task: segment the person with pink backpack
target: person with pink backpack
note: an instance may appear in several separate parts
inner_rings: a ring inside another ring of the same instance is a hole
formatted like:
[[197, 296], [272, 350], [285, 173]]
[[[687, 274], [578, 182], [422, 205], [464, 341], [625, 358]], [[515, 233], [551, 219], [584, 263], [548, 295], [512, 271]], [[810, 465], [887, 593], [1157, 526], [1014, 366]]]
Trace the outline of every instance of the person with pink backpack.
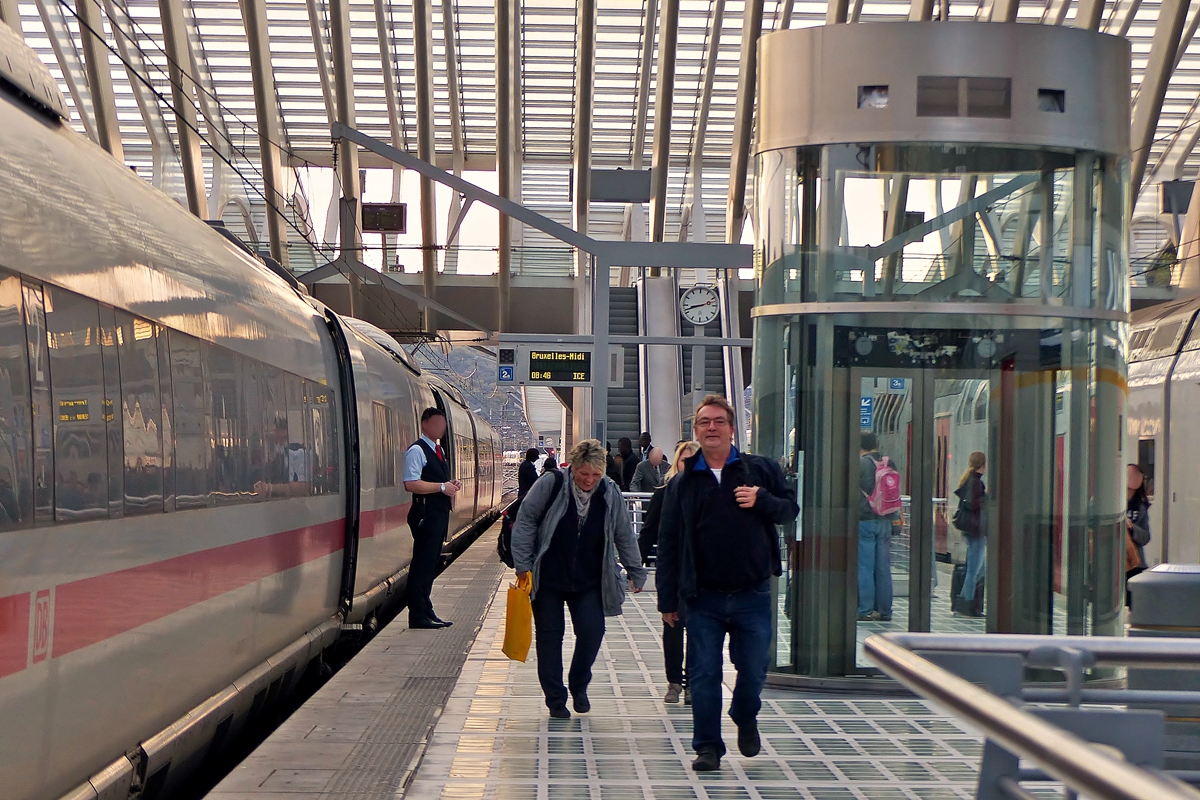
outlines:
[[878, 438], [872, 431], [863, 430], [860, 439], [860, 485], [858, 539], [858, 621], [892, 621], [893, 589], [891, 571], [891, 544], [893, 524], [902, 507], [900, 474], [888, 459], [878, 453]]

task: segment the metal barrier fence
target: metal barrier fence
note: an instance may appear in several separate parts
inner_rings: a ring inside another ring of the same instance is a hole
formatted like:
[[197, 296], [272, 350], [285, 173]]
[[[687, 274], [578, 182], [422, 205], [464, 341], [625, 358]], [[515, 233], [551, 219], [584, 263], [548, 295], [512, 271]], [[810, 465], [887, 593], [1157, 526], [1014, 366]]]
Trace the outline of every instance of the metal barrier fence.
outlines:
[[[645, 513], [648, 508], [652, 493], [624, 492], [623, 496], [632, 521], [634, 536], [640, 535], [643, 525]], [[651, 553], [648, 565], [652, 566], [655, 562], [656, 546]]]
[[[1144, 706], [1183, 706], [1200, 703], [1200, 691], [1085, 689], [1086, 672], [1097, 667], [1129, 666], [1158, 669], [1194, 669], [1200, 665], [1200, 640], [991, 634], [981, 635], [952, 635], [925, 633], [885, 633], [866, 638], [865, 652], [883, 671], [914, 692], [942, 706], [980, 729], [987, 738], [980, 767], [976, 800], [1027, 800], [1037, 797], [1021, 784], [1061, 781], [1065, 797], [1073, 799], [1080, 793], [1093, 800], [1198, 800], [1200, 794], [1187, 783], [1200, 783], [1200, 771], [1163, 769], [1165, 718], [1162, 711]], [[1065, 688], [1023, 688], [1026, 668], [1057, 670], [1065, 675]], [[1036, 768], [1022, 768], [1020, 759], [1028, 759]], [[1037, 702], [1040, 707], [1023, 706], [1023, 701]], [[1108, 707], [1080, 707], [1084, 704], [1104, 704]], [[1054, 702], [1067, 707], [1043, 707]], [[1126, 710], [1112, 707], [1140, 705]]]

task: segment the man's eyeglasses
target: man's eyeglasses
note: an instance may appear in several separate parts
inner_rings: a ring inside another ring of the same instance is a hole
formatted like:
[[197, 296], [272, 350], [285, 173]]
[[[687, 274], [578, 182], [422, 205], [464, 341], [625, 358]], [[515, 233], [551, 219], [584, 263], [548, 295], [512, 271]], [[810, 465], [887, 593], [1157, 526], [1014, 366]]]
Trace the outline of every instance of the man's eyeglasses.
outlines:
[[698, 429], [704, 429], [718, 427], [727, 427], [731, 424], [725, 416], [714, 418], [703, 418], [695, 421], [694, 427]]

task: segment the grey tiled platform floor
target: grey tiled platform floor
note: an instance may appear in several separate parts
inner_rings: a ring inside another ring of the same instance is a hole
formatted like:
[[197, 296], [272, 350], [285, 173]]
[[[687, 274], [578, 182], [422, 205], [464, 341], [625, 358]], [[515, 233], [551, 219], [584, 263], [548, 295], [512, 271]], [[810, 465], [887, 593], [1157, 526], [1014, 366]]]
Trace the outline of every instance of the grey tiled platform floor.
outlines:
[[[622, 617], [611, 619], [591, 689], [592, 711], [565, 721], [549, 720], [537, 682], [534, 655], [524, 664], [509, 661], [502, 653], [506, 581], [502, 581], [501, 593], [491, 607], [405, 797], [410, 800], [678, 800], [960, 800], [972, 797], [981, 745], [959, 722], [916, 700], [807, 695], [768, 690], [760, 722], [765, 747], [757, 758], [727, 757], [719, 774], [698, 775], [691, 771], [691, 718], [688, 706], [666, 706], [659, 700], [665, 685], [654, 593], [632, 596]], [[737, 732], [726, 717], [725, 738], [732, 747]], [[733, 674], [726, 672], [726, 702]]]
[[407, 629], [405, 613], [388, 625], [209, 794], [207, 800], [371, 800], [396, 797], [419, 759], [428, 735], [455, 683], [504, 570], [495, 554], [496, 525], [437, 577], [432, 598], [439, 615], [456, 623], [452, 628], [438, 631]]

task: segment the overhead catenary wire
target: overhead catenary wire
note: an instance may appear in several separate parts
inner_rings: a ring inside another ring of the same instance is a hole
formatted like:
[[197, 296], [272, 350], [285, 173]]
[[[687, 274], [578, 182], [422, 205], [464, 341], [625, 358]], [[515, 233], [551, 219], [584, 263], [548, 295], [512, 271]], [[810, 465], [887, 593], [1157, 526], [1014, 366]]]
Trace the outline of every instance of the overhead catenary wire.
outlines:
[[[84, 22], [64, 0], [59, 0], [60, 4], [71, 13], [81, 27], [104, 42], [105, 46], [130, 73], [146, 86], [162, 106], [174, 112], [174, 104], [153, 84], [148, 75], [144, 75], [135, 68], [103, 34]], [[247, 178], [243, 168], [221, 152], [200, 129], [198, 124], [189, 127], [209, 149], [215, 157], [220, 159], [235, 172], [250, 189], [270, 207], [270, 203], [264, 190]], [[316, 252], [323, 252], [323, 247], [316, 244], [294, 221], [283, 215], [285, 223], [307, 244]], [[390, 316], [401, 323], [398, 327], [402, 330], [416, 330], [392, 299], [393, 307]], [[253, 163], [245, 150], [236, 146], [230, 137], [224, 137], [236, 152], [249, 163]], [[368, 302], [385, 316], [389, 316], [387, 311], [367, 295]], [[145, 52], [134, 38], [132, 43], [144, 57]], [[188, 72], [187, 76], [199, 89], [200, 83]], [[348, 271], [339, 265], [338, 270], [346, 276]], [[286, 205], [287, 198], [281, 192], [277, 192]], [[247, 129], [253, 130], [252, 126], [243, 123]], [[280, 145], [276, 142], [271, 142], [275, 147]]]

